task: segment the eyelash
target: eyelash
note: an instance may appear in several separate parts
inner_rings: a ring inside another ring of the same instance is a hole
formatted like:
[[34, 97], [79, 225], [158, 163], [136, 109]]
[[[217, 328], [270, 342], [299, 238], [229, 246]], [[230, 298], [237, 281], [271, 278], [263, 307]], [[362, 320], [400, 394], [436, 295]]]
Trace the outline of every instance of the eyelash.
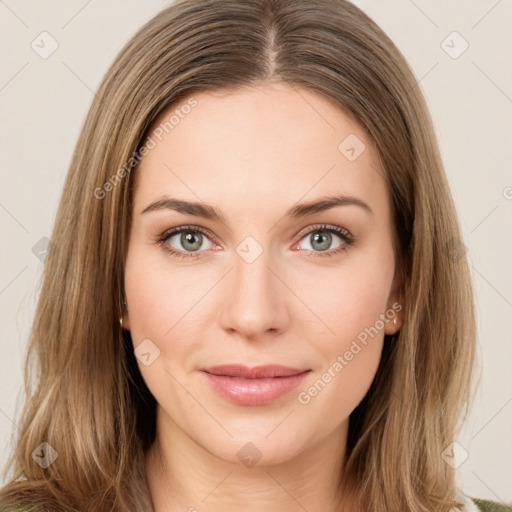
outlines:
[[[334, 256], [346, 250], [355, 243], [356, 239], [349, 231], [344, 228], [337, 226], [325, 224], [320, 224], [311, 227], [305, 232], [300, 233], [299, 242], [307, 236], [318, 231], [325, 231], [333, 233], [337, 235], [343, 240], [343, 244], [335, 249], [328, 251], [312, 251], [312, 257], [329, 257]], [[190, 252], [180, 251], [168, 246], [164, 246], [165, 242], [175, 235], [184, 232], [198, 232], [211, 239], [210, 233], [206, 230], [198, 226], [186, 225], [168, 230], [161, 234], [156, 241], [156, 244], [179, 259], [197, 259], [201, 257], [200, 253], [205, 251]]]

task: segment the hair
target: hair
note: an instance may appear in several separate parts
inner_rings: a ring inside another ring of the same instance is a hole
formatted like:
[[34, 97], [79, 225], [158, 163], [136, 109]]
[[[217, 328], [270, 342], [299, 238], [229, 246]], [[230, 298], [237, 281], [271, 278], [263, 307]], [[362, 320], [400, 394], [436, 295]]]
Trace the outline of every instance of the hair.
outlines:
[[[460, 230], [427, 106], [414, 75], [400, 51], [378, 25], [348, 0], [177, 0], [145, 24], [124, 46], [107, 72], [90, 107], [71, 160], [53, 230], [25, 362], [24, 387], [25, 399], [12, 454], [3, 473], [13, 473], [0, 492], [2, 510], [116, 511], [152, 511], [145, 471], [145, 453], [155, 438], [156, 402], [139, 373], [129, 332], [119, 328], [118, 319], [124, 312], [124, 271], [139, 150], [157, 116], [169, 106], [203, 90], [234, 90], [278, 81], [305, 88], [332, 100], [359, 124], [378, 150], [390, 196], [397, 268], [403, 275], [403, 327], [393, 336], [386, 335], [380, 364], [370, 389], [350, 417], [346, 457], [343, 462], [343, 476], [356, 478], [365, 509], [419, 512], [446, 512], [457, 505], [455, 471], [440, 455], [454, 440], [469, 409], [475, 352], [474, 298]], [[46, 441], [58, 454], [58, 460], [44, 469], [32, 454]]]

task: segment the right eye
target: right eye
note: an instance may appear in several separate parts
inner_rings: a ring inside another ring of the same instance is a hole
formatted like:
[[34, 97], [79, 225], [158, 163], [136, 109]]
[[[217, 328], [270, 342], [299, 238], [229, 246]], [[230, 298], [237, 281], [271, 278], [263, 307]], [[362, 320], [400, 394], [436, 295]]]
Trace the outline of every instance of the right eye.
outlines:
[[[197, 259], [201, 255], [197, 253], [204, 252], [205, 241], [209, 243], [206, 248], [211, 248], [214, 244], [209, 240], [207, 231], [197, 226], [181, 226], [164, 232], [159, 238], [157, 243], [161, 244], [164, 249], [179, 258], [192, 258]], [[182, 247], [175, 247], [177, 245]]]

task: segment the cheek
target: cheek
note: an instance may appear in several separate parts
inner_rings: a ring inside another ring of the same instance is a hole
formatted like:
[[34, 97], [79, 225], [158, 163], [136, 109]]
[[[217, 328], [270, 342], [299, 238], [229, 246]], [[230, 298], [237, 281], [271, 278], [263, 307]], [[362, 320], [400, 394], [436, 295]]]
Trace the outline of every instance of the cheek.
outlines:
[[[321, 323], [315, 322], [305, 334], [310, 339], [316, 340], [316, 349], [322, 353], [322, 364], [303, 388], [304, 393], [300, 402], [304, 404], [314, 401], [318, 411], [325, 410], [338, 411], [331, 417], [334, 422], [339, 419], [339, 415], [344, 417], [352, 411], [365, 395], [373, 379], [379, 365], [383, 346], [385, 320], [391, 317], [391, 312], [386, 313], [389, 308], [388, 300], [393, 279], [394, 257], [391, 249], [384, 245], [380, 251], [368, 252], [363, 258], [348, 259], [336, 269], [329, 269], [315, 276], [315, 287], [307, 286], [301, 280], [301, 295], [308, 304], [312, 304], [315, 314], [321, 319]], [[314, 327], [322, 330], [315, 334]]]
[[[394, 257], [391, 249], [386, 246], [381, 251], [347, 254], [347, 258], [341, 261], [335, 266], [311, 269], [311, 264], [308, 272], [303, 269], [295, 269], [294, 291], [311, 310], [306, 312], [304, 318], [312, 319], [317, 318], [313, 322], [318, 330], [317, 340], [321, 334], [324, 339], [324, 345], [329, 351], [338, 350], [367, 329], [372, 327], [389, 306], [388, 301], [393, 279]], [[377, 327], [382, 330], [382, 321], [378, 321]]]
[[[172, 268], [154, 249], [135, 245], [128, 252], [125, 273], [125, 289], [129, 310], [130, 333], [136, 353], [139, 346], [149, 347], [152, 361], [147, 365], [138, 359], [139, 370], [146, 384], [157, 401], [166, 404], [166, 410], [170, 411], [177, 417], [186, 407], [190, 407], [189, 400], [174, 379], [179, 382], [183, 381], [188, 368], [191, 355], [196, 351], [202, 322], [206, 322], [204, 311], [201, 307], [201, 298], [212, 285], [208, 276], [188, 270]], [[154, 345], [146, 344], [149, 339]]]
[[[379, 283], [369, 276], [353, 274], [344, 278], [340, 287], [332, 285], [327, 293], [319, 294], [315, 300], [315, 310], [324, 323], [320, 324], [323, 331], [315, 336], [314, 331], [310, 333], [311, 339], [316, 339], [317, 350], [323, 352], [323, 371], [331, 368], [331, 373], [342, 374], [347, 378], [343, 385], [346, 393], [352, 389], [356, 390], [372, 375], [366, 369], [376, 370], [380, 359], [385, 324], [382, 318], [386, 311], [388, 291], [388, 281]], [[361, 374], [363, 369], [367, 375]]]
[[315, 341], [315, 349], [321, 356], [321, 360], [311, 377], [301, 388], [297, 396], [297, 401], [304, 408], [302, 412], [306, 417], [322, 418], [322, 429], [318, 435], [335, 428], [348, 417], [365, 396], [373, 380], [381, 359], [384, 336], [383, 321], [379, 318], [386, 313], [388, 283], [387, 279], [378, 284], [371, 276], [353, 273], [344, 280], [344, 286], [337, 288], [331, 287], [329, 293], [325, 293], [317, 304], [323, 319], [333, 332], [329, 331], [315, 334], [313, 330], [303, 334]]
[[164, 258], [157, 254], [154, 248], [134, 247], [128, 254], [125, 272], [125, 289], [129, 307], [130, 329], [135, 346], [140, 339], [148, 338], [162, 341], [173, 336], [177, 330], [182, 331], [194, 318], [193, 309], [211, 286], [211, 280], [204, 272], [187, 269], [172, 268]]

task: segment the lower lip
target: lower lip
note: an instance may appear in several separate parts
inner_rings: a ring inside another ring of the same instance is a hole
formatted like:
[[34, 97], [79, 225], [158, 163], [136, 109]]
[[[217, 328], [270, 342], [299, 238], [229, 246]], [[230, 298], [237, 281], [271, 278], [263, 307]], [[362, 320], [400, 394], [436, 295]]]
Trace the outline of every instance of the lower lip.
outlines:
[[202, 372], [207, 378], [211, 386], [219, 395], [232, 402], [242, 405], [250, 405], [254, 406], [267, 404], [288, 393], [297, 387], [309, 373], [309, 370], [302, 373], [290, 376], [280, 377], [249, 379], [239, 377], [221, 376], [211, 374], [206, 372]]

